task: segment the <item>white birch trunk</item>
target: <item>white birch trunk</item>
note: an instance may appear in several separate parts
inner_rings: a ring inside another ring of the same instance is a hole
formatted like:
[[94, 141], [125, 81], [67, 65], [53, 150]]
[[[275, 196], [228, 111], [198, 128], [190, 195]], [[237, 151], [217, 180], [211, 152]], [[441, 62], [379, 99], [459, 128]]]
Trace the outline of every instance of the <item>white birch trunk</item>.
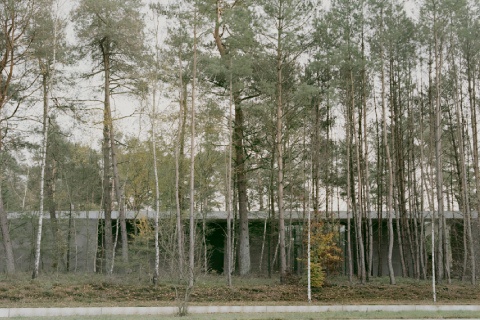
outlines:
[[158, 56], [159, 52], [158, 40], [159, 34], [159, 27], [158, 14], [154, 17], [155, 31], [154, 30], [155, 37], [155, 72], [151, 80], [152, 88], [152, 102], [151, 125], [151, 134], [153, 163], [155, 184], [155, 206], [154, 229], [155, 234], [154, 238], [155, 244], [155, 257], [154, 268], [153, 283], [155, 286], [158, 284], [160, 263], [159, 229], [160, 197], [158, 173], [157, 162], [156, 144], [157, 108], [157, 83], [156, 79], [158, 70], [159, 60]]
[[47, 151], [48, 129], [48, 98], [44, 97], [44, 105], [43, 128], [43, 133], [42, 156], [41, 170], [40, 185], [40, 203], [38, 221], [36, 243], [34, 266], [32, 277], [32, 279], [38, 278], [39, 270], [41, 247], [43, 226], [44, 192], [44, 182], [46, 162]]
[[[231, 59], [230, 61], [230, 83], [229, 106], [228, 129], [229, 138], [227, 157], [228, 157], [226, 174], [227, 196], [226, 206], [227, 208], [227, 235], [226, 239], [227, 243], [227, 268], [226, 272], [227, 284], [228, 286], [232, 286], [232, 263], [233, 259], [232, 240], [232, 172], [232, 155], [233, 133], [232, 123], [233, 117], [233, 90], [231, 64]], [[262, 251], [260, 260], [262, 260], [263, 256], [263, 252], [264, 240], [262, 243]], [[260, 270], [261, 270], [262, 261], [260, 261]], [[266, 223], [265, 226], [266, 229]]]
[[184, 271], [184, 246], [183, 235], [182, 214], [182, 210], [180, 200], [180, 151], [182, 134], [181, 133], [183, 125], [184, 127], [183, 118], [183, 99], [184, 101], [183, 92], [183, 83], [182, 79], [183, 75], [182, 69], [181, 56], [179, 59], [180, 68], [179, 66], [180, 86], [179, 121], [175, 153], [175, 187], [176, 209], [176, 224], [178, 259], [178, 266], [181, 276]]
[[160, 202], [159, 198], [160, 196], [159, 187], [158, 170], [157, 165], [156, 142], [156, 118], [157, 114], [156, 107], [156, 85], [157, 84], [153, 83], [152, 110], [151, 132], [152, 136], [152, 145], [153, 161], [155, 184], [155, 215], [154, 219], [155, 241], [155, 260], [153, 282], [156, 286], [158, 284], [159, 270], [160, 257], [159, 238], [159, 218]]
[[[51, 94], [52, 80], [54, 76], [56, 60], [57, 33], [58, 31], [58, 17], [55, 15], [54, 20], [53, 50], [52, 65], [51, 69], [48, 63], [42, 67], [46, 68], [43, 71], [43, 101], [44, 105], [43, 124], [43, 134], [42, 157], [41, 169], [40, 186], [40, 197], [39, 216], [35, 252], [34, 269], [32, 275], [32, 279], [38, 278], [39, 272], [43, 224], [44, 198], [44, 189], [46, 164], [48, 137], [49, 102], [48, 104], [49, 94]], [[57, 4], [57, 10], [54, 11], [56, 15], [58, 12], [58, 2]], [[40, 65], [42, 64], [39, 60]]]
[[[189, 257], [189, 287], [192, 288], [194, 284], [195, 252], [195, 215], [194, 217], [195, 201], [194, 197], [195, 193], [194, 185], [195, 179], [195, 131], [195, 100], [197, 57], [197, 26], [195, 21], [194, 26], [193, 62], [192, 94], [191, 126], [191, 139], [190, 152], [191, 156], [190, 169], [190, 212]], [[194, 15], [197, 16], [197, 11]]]

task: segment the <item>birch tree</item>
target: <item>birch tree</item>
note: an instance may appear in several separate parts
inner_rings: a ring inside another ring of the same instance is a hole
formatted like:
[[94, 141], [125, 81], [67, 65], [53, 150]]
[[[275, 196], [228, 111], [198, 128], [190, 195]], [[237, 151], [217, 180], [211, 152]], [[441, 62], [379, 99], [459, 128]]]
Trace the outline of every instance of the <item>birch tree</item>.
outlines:
[[[41, 75], [42, 87], [43, 112], [42, 131], [43, 136], [41, 158], [40, 199], [40, 205], [36, 244], [34, 267], [32, 278], [34, 279], [38, 276], [39, 272], [43, 226], [44, 199], [45, 199], [44, 189], [45, 181], [45, 174], [47, 167], [48, 124], [50, 111], [49, 104], [53, 89], [53, 84], [57, 59], [57, 52], [59, 46], [65, 47], [62, 37], [65, 23], [59, 19], [59, 5], [58, 1], [46, 1], [42, 5], [42, 10], [36, 13], [35, 24], [32, 34], [34, 34], [33, 50], [33, 54], [38, 61], [38, 67]], [[51, 220], [54, 239], [58, 243], [57, 231], [55, 212], [53, 212], [53, 216]], [[58, 255], [57, 249], [55, 254]]]

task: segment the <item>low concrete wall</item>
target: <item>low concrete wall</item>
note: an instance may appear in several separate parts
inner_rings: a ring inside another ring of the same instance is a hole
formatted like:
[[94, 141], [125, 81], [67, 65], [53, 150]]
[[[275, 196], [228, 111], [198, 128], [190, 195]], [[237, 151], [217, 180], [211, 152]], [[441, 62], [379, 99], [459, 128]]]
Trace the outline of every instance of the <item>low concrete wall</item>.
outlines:
[[[345, 311], [356, 312], [369, 312], [382, 311], [393, 312], [416, 311], [427, 311], [431, 312], [442, 311], [469, 311], [480, 312], [480, 305], [339, 305], [317, 306], [308, 305], [306, 306], [193, 306], [189, 307], [189, 313], [196, 314], [239, 313], [306, 313], [339, 312]], [[56, 317], [79, 316], [123, 315], [172, 315], [177, 313], [178, 309], [174, 307], [79, 307], [77, 308], [0, 308], [0, 318], [19, 317]]]

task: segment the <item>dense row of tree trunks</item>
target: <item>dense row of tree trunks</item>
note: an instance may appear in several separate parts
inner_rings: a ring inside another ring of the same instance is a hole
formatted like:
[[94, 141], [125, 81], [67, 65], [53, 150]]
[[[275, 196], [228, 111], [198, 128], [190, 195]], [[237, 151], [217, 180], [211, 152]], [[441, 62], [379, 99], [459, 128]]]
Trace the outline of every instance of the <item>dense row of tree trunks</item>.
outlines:
[[[356, 275], [362, 284], [375, 275], [374, 252], [378, 251], [377, 275], [383, 275], [387, 265], [391, 284], [396, 282], [393, 266], [393, 253], [397, 252], [401, 275], [418, 279], [433, 276], [439, 281], [449, 281], [454, 276], [452, 263], [451, 238], [456, 232], [463, 237], [462, 278], [476, 284], [475, 229], [471, 210], [480, 211], [480, 179], [476, 99], [478, 71], [478, 46], [471, 34], [476, 29], [466, 1], [453, 8], [450, 3], [433, 0], [424, 1], [418, 20], [412, 19], [400, 2], [338, 0], [311, 21], [310, 15], [318, 14], [310, 1], [262, 0], [247, 6], [237, 1], [198, 1], [181, 4], [196, 11], [183, 12], [182, 31], [181, 45], [193, 47], [193, 51], [175, 47], [165, 55], [179, 60], [179, 72], [172, 77], [180, 93], [177, 134], [174, 140], [156, 143], [156, 125], [152, 122], [152, 141], [156, 183], [155, 211], [176, 207], [176, 256], [179, 270], [190, 270], [189, 281], [193, 287], [195, 263], [195, 211], [209, 206], [199, 191], [206, 187], [196, 179], [200, 175], [194, 161], [203, 151], [195, 139], [205, 133], [195, 131], [196, 111], [225, 103], [228, 91], [230, 111], [228, 150], [208, 142], [214, 152], [225, 152], [227, 170], [225, 195], [228, 214], [225, 271], [229, 286], [236, 259], [238, 275], [251, 273], [249, 209], [257, 205], [263, 210], [267, 198], [269, 214], [264, 226], [261, 260], [268, 241], [268, 272], [271, 277], [278, 268], [282, 284], [294, 265], [292, 239], [295, 235], [293, 217], [287, 224], [288, 210], [303, 207], [305, 215], [310, 203], [316, 219], [327, 218], [332, 231], [340, 221], [335, 221], [333, 204], [347, 208], [345, 268], [351, 282]], [[117, 235], [121, 235], [123, 262], [127, 263], [129, 253], [124, 200], [129, 198], [122, 178], [122, 153], [131, 152], [117, 145], [110, 98], [126, 79], [143, 67], [127, 60], [132, 37], [117, 37], [117, 33], [96, 35], [98, 25], [89, 23], [95, 18], [100, 26], [106, 18], [98, 9], [110, 4], [113, 18], [105, 25], [108, 32], [121, 15], [113, 9], [129, 2], [131, 14], [138, 10], [140, 1], [99, 0], [99, 7], [87, 0], [79, 2], [79, 8], [92, 10], [81, 19], [81, 9], [75, 15], [83, 47], [98, 64], [94, 72], [103, 75], [103, 209], [104, 213], [102, 271], [108, 274], [114, 272], [116, 236], [112, 234], [112, 212], [114, 204], [119, 210]], [[55, 246], [62, 244], [56, 214], [56, 186], [63, 178], [57, 171], [55, 159], [47, 156], [44, 166], [47, 197]], [[8, 28], [14, 25], [9, 19], [2, 26], [8, 40], [0, 48], [4, 57], [1, 61], [0, 110], [10, 101], [8, 89], [13, 72], [14, 39]], [[157, 157], [173, 156], [172, 144], [175, 148], [175, 182], [170, 181], [171, 195], [159, 195]], [[7, 273], [15, 270], [7, 217], [0, 191], [0, 224], [6, 255]], [[447, 223], [446, 210], [462, 211], [462, 231]], [[185, 239], [183, 220], [188, 206], [190, 210], [190, 240]], [[205, 215], [203, 225], [203, 263], [208, 270]], [[64, 258], [60, 247], [56, 247], [54, 261], [57, 268]], [[206, 29], [213, 31], [213, 42], [203, 40]], [[179, 12], [181, 6], [173, 6], [168, 19]], [[156, 60], [155, 81], [159, 82], [159, 64]], [[6, 148], [2, 130], [0, 143], [2, 153]], [[297, 173], [302, 165], [305, 176], [302, 182]], [[155, 226], [155, 241], [158, 246], [160, 230]], [[377, 212], [378, 224], [373, 223], [372, 208]], [[230, 223], [235, 211], [238, 215], [238, 224]], [[158, 251], [154, 278], [158, 278]], [[227, 135], [217, 127], [218, 137]], [[433, 245], [428, 245], [430, 227]], [[344, 133], [331, 135], [342, 127]], [[143, 56], [146, 70], [151, 67]], [[166, 205], [160, 204], [160, 197], [165, 198]], [[153, 90], [153, 105], [158, 93]], [[185, 144], [191, 149], [185, 156]], [[197, 101], [196, 90], [203, 99]], [[124, 44], [127, 51], [118, 50]], [[334, 189], [338, 194], [335, 204]]]

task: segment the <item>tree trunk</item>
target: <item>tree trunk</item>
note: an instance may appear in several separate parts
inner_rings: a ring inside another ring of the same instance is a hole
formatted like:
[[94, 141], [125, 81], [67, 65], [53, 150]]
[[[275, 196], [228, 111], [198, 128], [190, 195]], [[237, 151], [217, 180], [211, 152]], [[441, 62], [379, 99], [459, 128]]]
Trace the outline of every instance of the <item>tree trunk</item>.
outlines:
[[[358, 249], [359, 257], [358, 255], [359, 267], [358, 271], [360, 278], [362, 284], [366, 282], [365, 254], [362, 226], [363, 210], [363, 197], [362, 193], [363, 189], [362, 170], [360, 162], [360, 142], [358, 136], [355, 131], [356, 125], [355, 101], [354, 98], [354, 84], [353, 73], [350, 69], [350, 77], [351, 93], [350, 91], [351, 99], [351, 108], [353, 133], [355, 140], [356, 164], [358, 180], [358, 194], [357, 199], [356, 210], [353, 210], [357, 213], [355, 218], [356, 228], [356, 238]], [[361, 131], [361, 126], [359, 126], [359, 131]]]
[[111, 135], [110, 132], [111, 128], [110, 103], [110, 65], [108, 45], [107, 40], [99, 46], [103, 53], [104, 75], [104, 105], [103, 138], [103, 144], [102, 148], [103, 154], [103, 205], [105, 218], [104, 225], [104, 243], [105, 269], [108, 274], [110, 274], [111, 266], [113, 263], [113, 241], [111, 213], [112, 209], [111, 192], [111, 178], [110, 171], [111, 167], [110, 156], [110, 139]]
[[[237, 257], [238, 267], [238, 274], [245, 275], [249, 273], [251, 268], [250, 253], [248, 219], [247, 196], [247, 183], [245, 167], [245, 158], [243, 142], [244, 138], [244, 120], [239, 91], [233, 91], [233, 100], [235, 111], [233, 141], [235, 152], [235, 185], [238, 195], [238, 209], [239, 221]], [[224, 59], [229, 54], [226, 49], [220, 34], [220, 25], [222, 8], [221, 7], [221, 0], [216, 0], [216, 16], [214, 34], [215, 43], [220, 54]]]
[[371, 207], [370, 198], [369, 166], [369, 152], [367, 134], [367, 93], [365, 92], [366, 82], [366, 73], [363, 69], [363, 95], [362, 93], [363, 101], [363, 121], [364, 129], [363, 127], [364, 141], [364, 172], [365, 180], [364, 178], [365, 192], [365, 206], [367, 213], [367, 217], [368, 253], [368, 260], [367, 281], [373, 274], [373, 228]]
[[346, 140], [347, 176], [347, 239], [347, 245], [348, 275], [349, 283], [352, 283], [353, 279], [353, 259], [352, 255], [351, 232], [351, 219], [352, 205], [351, 184], [353, 183], [351, 180], [351, 143], [351, 123], [349, 115], [348, 106], [347, 106], [345, 111], [347, 120], [345, 123], [346, 129]]
[[48, 104], [48, 91], [47, 76], [45, 73], [42, 80], [43, 84], [43, 105], [44, 109], [43, 120], [43, 130], [42, 153], [41, 173], [40, 182], [40, 202], [38, 220], [37, 234], [35, 250], [35, 256], [34, 267], [32, 275], [32, 279], [38, 278], [40, 263], [41, 246], [43, 227], [44, 195], [45, 176], [46, 166], [47, 151], [48, 135], [48, 111], [49, 113]]
[[243, 110], [238, 99], [238, 96], [236, 100], [234, 94], [234, 101], [237, 100], [235, 104], [234, 138], [233, 140], [234, 144], [236, 165], [236, 187], [238, 195], [238, 209], [239, 221], [237, 257], [238, 271], [239, 275], [245, 275], [249, 273], [251, 268], [250, 254], [248, 218], [247, 199], [247, 181], [245, 167], [245, 158], [243, 142], [244, 130], [244, 123]]
[[377, 276], [379, 277], [383, 276], [383, 254], [382, 250], [383, 236], [383, 192], [384, 181], [382, 178], [385, 172], [385, 157], [382, 152], [382, 137], [380, 133], [380, 121], [378, 117], [377, 107], [377, 103], [375, 99], [374, 108], [375, 106], [376, 140], [377, 157], [376, 170], [376, 180], [377, 190], [376, 194], [377, 200], [376, 204], [377, 218], [377, 254], [378, 258], [377, 271]]
[[268, 240], [268, 273], [270, 278], [271, 278], [273, 271], [274, 266], [272, 256], [272, 245], [276, 239], [275, 234], [275, 203], [274, 180], [274, 169], [276, 149], [275, 143], [272, 143], [272, 147], [270, 163], [270, 170], [269, 201], [269, 212], [270, 234]]
[[184, 107], [186, 103], [185, 98], [186, 94], [186, 90], [184, 90], [183, 78], [182, 61], [180, 56], [179, 58], [179, 76], [180, 82], [179, 113], [179, 120], [176, 145], [175, 150], [175, 188], [176, 210], [176, 224], [178, 259], [178, 266], [181, 278], [184, 272], [185, 251], [184, 246], [184, 236], [182, 218], [182, 209], [183, 211], [182, 203], [181, 182], [181, 177], [183, 157], [182, 158], [185, 124], [185, 108]]
[[[477, 213], [480, 213], [480, 174], [479, 163], [478, 140], [478, 136], [477, 119], [476, 115], [477, 111], [476, 106], [476, 95], [475, 74], [472, 70], [472, 63], [471, 58], [467, 55], [467, 77], [470, 108], [472, 132], [473, 154], [473, 163], [475, 180], [476, 198], [476, 207]], [[476, 279], [476, 274], [472, 274], [472, 278]]]
[[[277, 168], [278, 172], [278, 195], [277, 193], [278, 201], [278, 217], [279, 227], [280, 271], [280, 281], [283, 285], [286, 280], [287, 267], [286, 262], [285, 239], [285, 229], [284, 206], [284, 190], [283, 181], [284, 177], [283, 164], [283, 116], [282, 93], [282, 86], [283, 82], [282, 75], [282, 69], [283, 67], [282, 62], [283, 54], [281, 50], [281, 40], [283, 24], [281, 17], [278, 22], [277, 53], [277, 70], [276, 99], [277, 105], [276, 128]], [[280, 4], [279, 12], [282, 12], [281, 3]]]
[[[226, 242], [227, 240], [226, 251], [227, 256], [226, 263], [226, 272], [227, 285], [231, 287], [232, 285], [232, 266], [233, 262], [232, 239], [232, 186], [231, 188], [232, 180], [232, 155], [233, 133], [232, 127], [233, 113], [233, 86], [231, 64], [231, 59], [230, 61], [229, 106], [228, 129], [228, 139], [229, 139], [227, 156], [226, 181], [227, 190], [226, 194], [227, 224], [227, 233]], [[262, 265], [263, 252], [265, 240], [267, 220], [265, 220], [265, 226], [264, 237], [262, 243], [262, 251], [260, 259], [260, 272]]]
[[[422, 268], [422, 275], [423, 279], [426, 279], [427, 273], [427, 258], [428, 256], [426, 252], [425, 239], [426, 234], [424, 229], [425, 225], [425, 218], [423, 213], [425, 212], [425, 205], [424, 197], [426, 181], [424, 167], [424, 141], [423, 130], [420, 130], [420, 157], [419, 161], [420, 167], [420, 211], [421, 215], [420, 226], [420, 250], [421, 254], [420, 256]], [[420, 128], [424, 128], [424, 105], [422, 102], [420, 113]], [[426, 196], [428, 201], [429, 198], [428, 191]], [[422, 97], [423, 95], [423, 89], [420, 90]], [[424, 83], [421, 83], [422, 88]]]
[[[197, 25], [194, 21], [193, 56], [194, 54], [193, 60], [192, 93], [191, 125], [190, 156], [190, 217], [189, 246], [189, 288], [192, 288], [194, 284], [195, 258], [195, 230], [196, 230], [194, 210], [195, 210], [195, 139], [195, 104], [197, 64]], [[197, 14], [195, 11], [195, 17]]]
[[[153, 283], [155, 286], [158, 284], [159, 272], [160, 259], [159, 236], [159, 222], [160, 200], [159, 184], [157, 163], [156, 142], [156, 117], [157, 119], [156, 102], [157, 104], [156, 97], [157, 88], [155, 80], [152, 83], [153, 87], [152, 94], [152, 105], [151, 128], [152, 150], [155, 185], [155, 215], [154, 219], [155, 243], [155, 259], [153, 279]], [[178, 154], [176, 151], [176, 170], [178, 163]], [[178, 189], [178, 182], [176, 178], [176, 191]], [[178, 149], [179, 144], [177, 142], [176, 147]], [[177, 211], [178, 209], [178, 197], [177, 199]], [[176, 171], [176, 176], [177, 178], [177, 169]], [[175, 193], [178, 195], [178, 192]]]
[[[393, 170], [388, 140], [386, 121], [386, 106], [385, 77], [384, 62], [383, 43], [380, 43], [381, 49], [380, 55], [381, 63], [381, 97], [382, 111], [383, 133], [383, 141], [386, 155], [387, 159], [388, 179], [387, 214], [388, 212], [388, 235], [389, 239], [388, 256], [387, 260], [388, 264], [390, 284], [396, 284], [392, 261], [393, 251], [394, 238], [393, 223], [392, 204], [393, 196]], [[381, 28], [383, 32], [383, 19], [382, 21]], [[383, 18], [383, 11], [382, 13], [382, 20]]]
[[442, 149], [442, 113], [440, 96], [441, 58], [441, 50], [436, 29], [436, 15], [434, 15], [434, 44], [435, 66], [435, 87], [436, 91], [435, 96], [435, 144], [436, 174], [437, 204], [439, 223], [439, 254], [438, 258], [439, 262], [439, 279], [446, 277], [450, 283], [449, 265], [447, 250], [447, 241], [444, 220], [443, 185], [443, 172]]
[[459, 155], [461, 182], [461, 192], [464, 221], [464, 237], [465, 241], [464, 254], [465, 258], [464, 267], [464, 274], [466, 274], [466, 266], [468, 253], [470, 254], [471, 270], [471, 284], [475, 285], [476, 281], [475, 276], [475, 251], [473, 241], [471, 222], [471, 217], [469, 196], [468, 187], [467, 169], [466, 165], [465, 156], [463, 125], [463, 119], [461, 111], [461, 103], [459, 100], [458, 93], [459, 87], [457, 82], [456, 71], [455, 73], [455, 82], [456, 86], [455, 95], [455, 106], [457, 125], [457, 133], [459, 149], [458, 155]]
[[110, 149], [112, 162], [114, 181], [115, 193], [117, 200], [119, 208], [119, 214], [118, 218], [120, 222], [121, 233], [122, 249], [122, 259], [125, 264], [128, 263], [128, 237], [126, 225], [125, 200], [124, 198], [123, 187], [121, 186], [118, 169], [117, 160], [114, 141], [113, 126], [112, 119], [110, 115], [110, 142], [111, 146]]

